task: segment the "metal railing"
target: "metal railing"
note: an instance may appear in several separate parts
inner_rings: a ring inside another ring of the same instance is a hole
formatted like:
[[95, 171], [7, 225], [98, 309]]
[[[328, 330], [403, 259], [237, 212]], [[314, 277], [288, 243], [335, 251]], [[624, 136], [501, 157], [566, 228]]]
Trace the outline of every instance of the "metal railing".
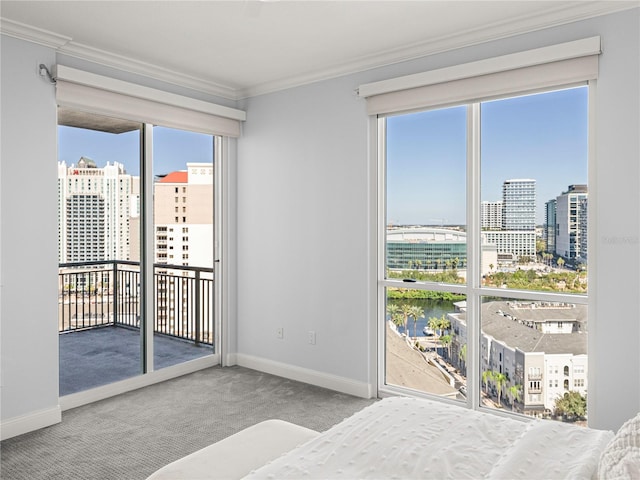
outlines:
[[[59, 264], [59, 333], [111, 325], [140, 328], [142, 296], [140, 286], [140, 263], [131, 261], [112, 260], [65, 263]], [[214, 334], [214, 285], [213, 268], [207, 268], [158, 264], [154, 264], [154, 305], [153, 324], [154, 332], [191, 341], [197, 344], [213, 344]]]

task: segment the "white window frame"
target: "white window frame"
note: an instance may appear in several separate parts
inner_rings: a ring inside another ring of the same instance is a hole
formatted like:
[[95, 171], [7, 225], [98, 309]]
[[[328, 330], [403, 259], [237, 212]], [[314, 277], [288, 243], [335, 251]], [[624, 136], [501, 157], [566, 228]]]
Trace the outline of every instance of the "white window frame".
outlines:
[[[593, 353], [596, 328], [594, 304], [597, 274], [597, 257], [594, 228], [588, 229], [589, 260], [589, 289], [592, 295], [585, 295], [513, 290], [480, 287], [480, 262], [481, 207], [480, 188], [480, 104], [485, 101], [584, 85], [588, 86], [588, 179], [590, 203], [597, 204], [595, 141], [595, 101], [597, 86], [597, 74], [592, 79], [566, 78], [566, 83], [556, 81], [549, 85], [543, 82], [537, 87], [528, 83], [525, 91], [508, 91], [456, 102], [436, 101], [426, 107], [407, 103], [405, 95], [394, 107], [398, 110], [384, 111], [387, 105], [395, 103], [394, 97], [387, 103], [369, 104], [370, 161], [374, 168], [372, 183], [375, 193], [372, 199], [372, 211], [376, 212], [372, 222], [375, 227], [371, 243], [378, 246], [372, 282], [376, 295], [377, 358], [375, 364], [378, 395], [412, 394], [461, 405], [458, 401], [385, 384], [386, 366], [385, 331], [387, 287], [408, 287], [402, 280], [385, 278], [386, 245], [386, 123], [386, 115], [405, 113], [463, 105], [467, 105], [467, 285], [446, 285], [430, 282], [412, 282], [410, 288], [414, 289], [453, 292], [466, 295], [468, 324], [467, 408], [476, 410], [482, 408], [480, 400], [481, 380], [480, 366], [481, 352], [481, 332], [480, 317], [481, 297], [486, 295], [517, 299], [566, 302], [587, 305], [589, 328], [587, 351]], [[363, 97], [372, 97], [414, 89], [420, 95], [423, 88], [448, 81], [465, 81], [476, 75], [484, 75], [516, 68], [542, 66], [546, 63], [596, 55], [600, 54], [600, 37], [592, 38], [448, 68], [360, 86], [358, 94]], [[594, 385], [595, 365], [593, 355], [589, 355], [588, 384]], [[588, 212], [588, 225], [596, 225], [596, 208], [590, 208]], [[513, 414], [490, 410], [497, 414]]]

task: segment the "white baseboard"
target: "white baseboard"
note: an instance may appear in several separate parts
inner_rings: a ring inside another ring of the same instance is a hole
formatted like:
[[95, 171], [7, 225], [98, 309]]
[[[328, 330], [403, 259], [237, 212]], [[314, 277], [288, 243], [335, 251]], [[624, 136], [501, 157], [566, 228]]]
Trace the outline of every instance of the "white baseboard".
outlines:
[[0, 440], [4, 440], [10, 438], [61, 422], [61, 408], [59, 405], [48, 409], [38, 411], [22, 416], [11, 418], [4, 421], [0, 424]]
[[84, 391], [64, 396], [60, 398], [60, 404], [62, 411], [66, 410], [84, 405], [164, 381], [217, 365], [220, 363], [219, 355], [210, 355], [148, 373], [110, 384]]
[[237, 354], [235, 353], [230, 353], [225, 356], [225, 361], [222, 366], [233, 366], [238, 364], [237, 361]]
[[373, 398], [377, 393], [372, 385], [363, 382], [359, 382], [346, 378], [296, 366], [245, 354], [237, 353], [236, 357], [238, 365], [255, 370], [314, 385], [347, 394], [357, 396], [363, 398]]

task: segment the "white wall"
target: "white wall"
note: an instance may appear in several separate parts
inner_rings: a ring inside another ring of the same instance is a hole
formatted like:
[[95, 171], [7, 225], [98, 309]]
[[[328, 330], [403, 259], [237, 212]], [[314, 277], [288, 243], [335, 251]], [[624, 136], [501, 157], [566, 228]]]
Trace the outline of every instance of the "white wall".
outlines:
[[[640, 409], [640, 386], [639, 223], [639, 143], [639, 9], [492, 42], [243, 101], [248, 117], [238, 148], [238, 363], [330, 384], [352, 386], [355, 393], [366, 391], [374, 383], [375, 317], [373, 278], [376, 252], [371, 236], [372, 200], [367, 133], [368, 125], [363, 103], [352, 92], [360, 84], [601, 34], [604, 46], [597, 92], [597, 166], [592, 178], [589, 202], [596, 205], [593, 233], [595, 252], [590, 256], [592, 323], [590, 338], [590, 422], [595, 427], [615, 428]], [[317, 332], [317, 345], [307, 344], [307, 331]], [[275, 338], [277, 327], [284, 327], [284, 339]]]
[[37, 75], [37, 64], [52, 65], [55, 59], [53, 52], [49, 49], [3, 36], [1, 46], [2, 67], [1, 74], [1, 119], [0, 196], [0, 266], [1, 418], [3, 439], [23, 430], [41, 427], [61, 420], [58, 405], [57, 266], [57, 184], [55, 180], [57, 174], [56, 111], [54, 86]]
[[[245, 355], [337, 377], [335, 382], [353, 382], [347, 389], [367, 396], [370, 383], [370, 345], [375, 326], [371, 321], [369, 278], [370, 255], [376, 254], [369, 244], [369, 168], [367, 156], [367, 119], [364, 102], [353, 93], [357, 84], [353, 78], [343, 78], [247, 100], [248, 116], [238, 147], [238, 349], [240, 364], [261, 368], [267, 367], [246, 362]], [[316, 331], [316, 345], [308, 344], [308, 331]], [[284, 339], [278, 339], [275, 334], [278, 327], [284, 327]]]

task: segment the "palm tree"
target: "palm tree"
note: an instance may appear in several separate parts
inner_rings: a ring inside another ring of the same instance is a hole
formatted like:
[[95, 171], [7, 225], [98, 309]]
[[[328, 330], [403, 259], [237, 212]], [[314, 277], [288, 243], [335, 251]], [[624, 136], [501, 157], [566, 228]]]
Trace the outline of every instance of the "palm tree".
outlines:
[[467, 344], [463, 344], [458, 353], [458, 358], [461, 369], [466, 375], [466, 368], [467, 348]]
[[429, 317], [427, 325], [429, 329], [435, 332], [438, 331], [440, 319], [437, 317]]
[[417, 338], [417, 322], [418, 318], [425, 318], [424, 311], [421, 307], [416, 305], [417, 306], [412, 306], [410, 310], [409, 316], [413, 318], [414, 324], [414, 338]]
[[442, 346], [447, 348], [447, 358], [451, 357], [450, 351], [450, 347], [452, 342], [452, 336], [450, 335], [445, 335], [440, 338], [440, 341], [442, 345]]
[[455, 271], [460, 263], [460, 259], [457, 257], [455, 257], [452, 261], [452, 266]]
[[489, 265], [490, 272], [493, 270], [494, 266], [492, 263], [490, 264]]
[[441, 336], [443, 332], [448, 330], [449, 329], [451, 325], [450, 321], [446, 318], [444, 314], [439, 319], [438, 327], [440, 331]]
[[497, 391], [498, 395], [498, 405], [501, 406], [501, 395], [503, 387], [506, 383], [507, 382], [507, 378], [505, 374], [497, 372], [494, 372], [493, 376], [493, 380], [496, 386]]
[[407, 303], [403, 303], [400, 307], [400, 311], [402, 316], [404, 332], [407, 337], [409, 336], [408, 333], [408, 319], [411, 314], [413, 306]]
[[521, 400], [521, 385], [517, 384], [513, 385], [508, 388], [507, 392], [510, 398], [512, 412], [515, 408], [515, 402]]
[[557, 263], [558, 267], [561, 268], [562, 268], [565, 263], [564, 259], [561, 257], [559, 257], [556, 263]]
[[488, 396], [488, 392], [489, 380], [493, 380], [494, 372], [490, 370], [486, 370], [482, 372], [482, 381], [485, 385], [485, 392]]
[[403, 322], [403, 315], [401, 311], [400, 312], [400, 307], [396, 304], [392, 303], [387, 305], [386, 309], [387, 313], [390, 317], [390, 320], [397, 326], [402, 326]]

